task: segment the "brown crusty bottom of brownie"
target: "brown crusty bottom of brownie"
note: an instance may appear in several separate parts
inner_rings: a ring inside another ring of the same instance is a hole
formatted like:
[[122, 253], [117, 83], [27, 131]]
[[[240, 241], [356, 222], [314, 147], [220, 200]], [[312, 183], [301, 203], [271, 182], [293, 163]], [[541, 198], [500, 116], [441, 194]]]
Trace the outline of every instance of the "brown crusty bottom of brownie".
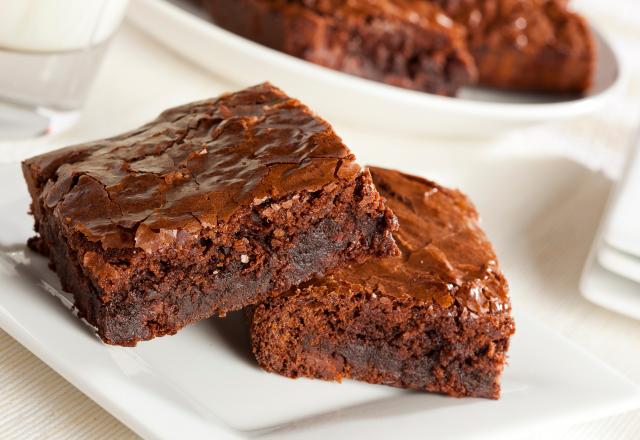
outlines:
[[[174, 248], [157, 259], [148, 258], [144, 253], [122, 250], [106, 251], [77, 232], [68, 241], [56, 222], [45, 218], [37, 219], [38, 237], [30, 241], [31, 248], [49, 256], [65, 290], [73, 293], [79, 315], [97, 328], [99, 336], [108, 344], [134, 345], [139, 341], [174, 333], [186, 325], [214, 315], [220, 315], [266, 299], [271, 292], [283, 291], [329, 268], [351, 261], [361, 261], [373, 255], [389, 255], [397, 251], [389, 230], [395, 222], [392, 214], [382, 204], [372, 184], [370, 174], [365, 171], [354, 181], [331, 185], [316, 192], [303, 191], [284, 199], [269, 200], [241, 213], [227, 223], [226, 229], [210, 236], [204, 232], [196, 246]], [[86, 263], [87, 258], [118, 263], [132, 275], [126, 284], [131, 287], [106, 296], [83, 271], [79, 259]]]

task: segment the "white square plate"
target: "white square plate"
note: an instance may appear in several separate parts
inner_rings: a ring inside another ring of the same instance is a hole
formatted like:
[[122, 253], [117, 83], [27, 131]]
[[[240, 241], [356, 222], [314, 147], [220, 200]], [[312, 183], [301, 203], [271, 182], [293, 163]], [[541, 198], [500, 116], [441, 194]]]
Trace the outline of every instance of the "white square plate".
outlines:
[[[499, 401], [479, 399], [457, 399], [347, 381], [341, 384], [301, 379], [295, 381], [260, 371], [251, 357], [242, 314], [234, 314], [226, 319], [212, 319], [186, 328], [177, 335], [139, 344], [135, 349], [103, 345], [87, 326], [83, 325], [56, 296], [61, 295], [56, 275], [48, 269], [45, 259], [27, 250], [24, 243], [31, 234], [32, 220], [27, 214], [28, 196], [17, 164], [0, 165], [0, 292], [0, 326], [85, 393], [137, 432], [147, 438], [348, 438], [368, 436], [394, 438], [451, 438], [511, 436], [555, 424], [571, 424], [640, 406], [638, 389], [610, 368], [516, 310], [517, 333], [513, 340], [509, 364], [503, 378], [503, 395]], [[478, 173], [464, 173], [470, 188], [479, 182]], [[490, 186], [492, 177], [490, 173], [480, 177]]]

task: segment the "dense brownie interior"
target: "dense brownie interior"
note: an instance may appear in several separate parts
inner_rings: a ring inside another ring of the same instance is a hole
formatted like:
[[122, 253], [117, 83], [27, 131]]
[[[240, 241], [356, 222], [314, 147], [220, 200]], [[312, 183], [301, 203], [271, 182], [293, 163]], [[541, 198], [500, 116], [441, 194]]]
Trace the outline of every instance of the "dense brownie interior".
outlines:
[[38, 237], [31, 241], [32, 247], [49, 255], [65, 289], [73, 292], [80, 315], [96, 326], [104, 342], [126, 345], [177, 331], [184, 325], [216, 314], [222, 315], [273, 295], [349, 260], [361, 261], [372, 255], [389, 255], [398, 251], [391, 236], [396, 221], [373, 186], [369, 173], [362, 170], [331, 127], [301, 104], [267, 83], [233, 94], [172, 109], [138, 130], [110, 139], [62, 149], [24, 161], [23, 168], [33, 200], [32, 205]]
[[475, 64], [467, 51], [462, 30], [436, 6], [420, 0], [381, 0], [374, 2], [362, 0], [203, 0], [216, 23], [238, 34], [281, 51], [336, 70], [402, 87], [452, 96], [460, 86], [474, 82], [476, 78]]
[[560, 93], [583, 93], [592, 85], [596, 55], [592, 33], [585, 19], [570, 10], [566, 0], [202, 0], [217, 24], [238, 34], [273, 48], [324, 66], [367, 78], [407, 88], [453, 96], [461, 86], [477, 83], [498, 88]]
[[514, 326], [511, 316], [507, 282], [500, 271], [494, 251], [478, 224], [476, 210], [461, 193], [444, 188], [423, 179], [388, 170], [373, 168], [372, 173], [376, 185], [398, 217], [400, 229], [394, 234], [402, 255], [370, 260], [364, 263], [341, 268], [323, 278], [310, 281], [277, 298], [271, 299], [253, 309], [251, 327], [252, 345], [258, 363], [267, 370], [291, 377], [305, 376], [334, 380], [347, 378], [457, 396], [474, 396], [498, 398], [500, 390], [499, 380]]

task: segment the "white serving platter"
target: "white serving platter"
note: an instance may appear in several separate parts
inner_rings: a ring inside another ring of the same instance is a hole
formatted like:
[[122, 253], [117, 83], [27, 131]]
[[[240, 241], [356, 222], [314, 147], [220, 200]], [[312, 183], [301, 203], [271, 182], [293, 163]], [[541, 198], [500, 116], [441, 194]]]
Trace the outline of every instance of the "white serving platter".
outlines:
[[[599, 361], [535, 321], [515, 304], [517, 332], [513, 339], [510, 360], [503, 377], [503, 396], [498, 402], [481, 399], [457, 399], [347, 381], [341, 384], [302, 379], [291, 380], [261, 371], [252, 359], [242, 314], [234, 314], [225, 319], [212, 319], [186, 328], [177, 335], [139, 344], [135, 349], [103, 345], [89, 327], [80, 322], [68, 309], [69, 301], [61, 291], [56, 275], [48, 269], [46, 260], [26, 249], [24, 242], [32, 233], [32, 219], [27, 215], [28, 195], [17, 164], [0, 165], [0, 292], [0, 326], [92, 399], [145, 438], [161, 439], [192, 438], [287, 438], [310, 439], [343, 438], [511, 438], [555, 425], [567, 425], [640, 407], [640, 392], [636, 386]], [[495, 165], [510, 175], [490, 171], [482, 177], [461, 163], [456, 174], [444, 179], [484, 195], [486, 188], [501, 188], [500, 200], [508, 199], [511, 190], [528, 200], [527, 205], [489, 217], [486, 225], [498, 244], [512, 243], [532, 212], [544, 203], [538, 196], [553, 192], [554, 179], [548, 179], [548, 188], [537, 187], [532, 195], [519, 194], [532, 186], [518, 180], [523, 167], [516, 162]], [[505, 249], [507, 267], [529, 267], [526, 261], [516, 260], [519, 253]], [[510, 278], [513, 291], [523, 293], [532, 282], [516, 276]], [[420, 161], [406, 153], [393, 166], [407, 166]], [[479, 196], [480, 207], [488, 207], [489, 198]], [[499, 183], [507, 176], [514, 189]], [[535, 172], [540, 164], [525, 164]]]
[[191, 2], [183, 0], [136, 0], [129, 6], [128, 17], [131, 22], [180, 55], [239, 86], [246, 86], [268, 80], [304, 102], [333, 122], [342, 121], [365, 128], [382, 127], [387, 131], [436, 134], [466, 138], [493, 137], [511, 130], [549, 121], [558, 121], [578, 117], [601, 109], [623, 83], [623, 72], [617, 55], [601, 33], [596, 31], [598, 54], [597, 72], [593, 88], [584, 97], [562, 97], [546, 95], [533, 95], [472, 88], [463, 89], [459, 97], [454, 98], [431, 95], [387, 85], [330, 70], [265, 47], [233, 34], [215, 25]]

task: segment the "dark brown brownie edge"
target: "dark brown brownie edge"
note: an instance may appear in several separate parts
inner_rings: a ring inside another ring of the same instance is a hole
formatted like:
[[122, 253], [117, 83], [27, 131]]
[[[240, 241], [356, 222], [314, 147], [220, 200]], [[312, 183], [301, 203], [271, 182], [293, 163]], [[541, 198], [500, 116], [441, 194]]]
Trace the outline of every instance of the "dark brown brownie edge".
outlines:
[[[132, 346], [140, 341], [175, 333], [186, 325], [214, 315], [220, 315], [266, 299], [271, 293], [283, 291], [331, 268], [350, 261], [362, 261], [369, 257], [394, 254], [397, 249], [390, 235], [396, 224], [395, 217], [383, 204], [373, 185], [368, 171], [363, 172], [353, 180], [311, 193], [304, 191], [242, 211], [229, 221], [230, 225], [242, 224], [253, 225], [231, 237], [223, 235], [217, 243], [204, 235], [199, 245], [188, 249], [176, 248], [159, 256], [140, 259], [126, 251], [106, 252], [98, 243], [90, 242], [80, 232], [68, 237], [54, 215], [47, 215], [39, 195], [47, 178], [39, 173], [39, 169], [24, 162], [23, 170], [33, 201], [31, 207], [38, 237], [29, 241], [32, 249], [49, 256], [51, 264], [59, 276], [63, 289], [72, 293], [80, 316], [96, 327], [100, 337], [108, 344]], [[106, 295], [92, 275], [85, 270], [88, 258], [93, 265], [104, 266], [102, 281], [118, 277], [109, 273], [107, 262], [121, 259], [130, 265], [131, 283], [134, 288]], [[278, 227], [284, 231], [281, 245], [261, 241]], [[265, 217], [265, 211], [274, 215], [267, 230], [251, 220]], [[248, 248], [229, 246], [229, 242], [244, 239], [257, 246]], [[226, 270], [220, 271], [209, 262], [215, 257]], [[245, 264], [243, 255], [251, 255], [250, 264]]]
[[290, 296], [275, 298], [250, 310], [252, 348], [259, 365], [265, 370], [293, 378], [306, 377], [339, 381], [346, 378], [422, 391], [436, 392], [458, 397], [470, 396], [497, 399], [500, 394], [500, 377], [505, 363], [510, 337], [514, 330], [514, 323], [508, 312], [478, 316], [461, 307], [443, 309], [436, 304], [428, 305], [410, 298], [399, 299], [373, 293], [353, 292], [346, 294], [311, 286]]

